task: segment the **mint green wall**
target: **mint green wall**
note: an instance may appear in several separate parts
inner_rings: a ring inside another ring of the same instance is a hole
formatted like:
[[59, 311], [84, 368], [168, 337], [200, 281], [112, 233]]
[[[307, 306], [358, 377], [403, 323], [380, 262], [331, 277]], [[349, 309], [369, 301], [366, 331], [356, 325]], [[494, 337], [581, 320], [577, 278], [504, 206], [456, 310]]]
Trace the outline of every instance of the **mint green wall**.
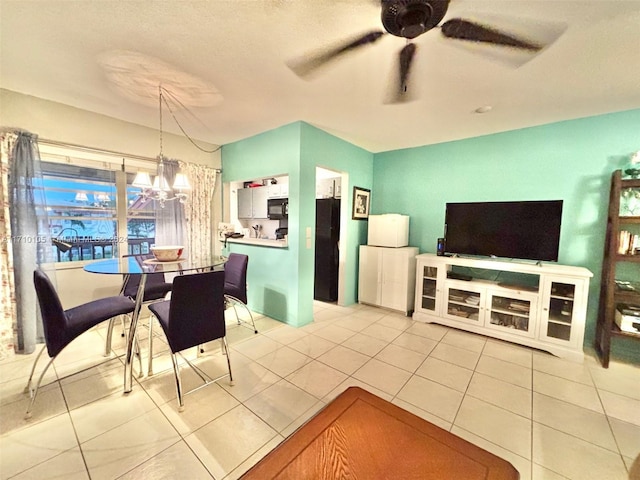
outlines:
[[299, 306], [300, 286], [300, 272], [298, 268], [298, 259], [300, 247], [304, 241], [300, 226], [300, 123], [293, 123], [222, 147], [222, 183], [248, 180], [284, 174], [289, 176], [289, 192], [288, 249], [270, 248], [236, 244], [229, 244], [229, 251], [249, 255], [248, 278], [248, 302], [253, 310], [296, 326], [306, 323], [310, 320], [300, 318]]
[[[348, 184], [342, 184], [341, 215], [348, 217], [347, 228], [347, 244], [341, 248], [346, 248], [345, 275], [345, 289], [344, 304], [349, 305], [357, 302], [358, 256], [358, 245], [366, 244], [367, 226], [367, 221], [359, 220], [352, 220], [353, 186], [371, 189], [373, 178], [373, 154], [303, 122], [301, 130], [301, 167], [304, 173], [305, 187], [310, 193], [311, 206], [313, 206], [312, 219], [315, 219], [315, 169], [317, 166], [348, 173]], [[309, 264], [312, 273], [314, 256], [312, 254], [303, 260]], [[313, 278], [309, 277], [309, 288], [313, 298]]]
[[[343, 186], [344, 196], [341, 206], [351, 219], [351, 190], [353, 185], [371, 189], [373, 178], [373, 154], [352, 145], [303, 122], [296, 122], [222, 147], [222, 181], [226, 183], [283, 174], [289, 175], [289, 249], [268, 248], [230, 243], [228, 251], [247, 254], [250, 258], [248, 273], [248, 299], [251, 309], [295, 326], [300, 326], [313, 321], [315, 202], [316, 165], [348, 173], [350, 185]], [[357, 302], [357, 246], [366, 241], [366, 222], [349, 220], [348, 227], [347, 258], [345, 268], [345, 305]], [[306, 228], [311, 230], [311, 248], [306, 247]]]
[[[445, 206], [446, 202], [564, 199], [559, 263], [586, 267], [595, 275], [591, 282], [585, 345], [591, 347], [594, 340], [610, 179], [612, 171], [621, 167], [640, 146], [640, 109], [568, 121], [447, 143], [382, 153], [374, 155], [374, 174], [371, 213], [401, 213], [410, 215], [410, 245], [420, 246], [421, 252], [435, 252], [437, 238], [443, 235]], [[640, 360], [638, 344], [615, 339], [613, 352]]]

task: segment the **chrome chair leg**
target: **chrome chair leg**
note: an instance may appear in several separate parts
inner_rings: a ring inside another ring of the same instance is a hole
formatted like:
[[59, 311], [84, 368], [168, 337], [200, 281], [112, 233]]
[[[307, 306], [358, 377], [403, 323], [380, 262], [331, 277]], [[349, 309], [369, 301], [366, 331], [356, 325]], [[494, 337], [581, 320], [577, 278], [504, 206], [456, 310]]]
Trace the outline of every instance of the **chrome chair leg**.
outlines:
[[224, 348], [224, 352], [226, 355], [229, 374], [229, 380], [230, 386], [234, 384], [231, 367], [230, 358], [230, 354], [228, 346], [226, 339], [224, 336], [221, 340]]
[[[47, 364], [45, 368], [40, 375], [37, 383], [35, 389], [31, 393], [31, 400], [27, 409], [25, 413], [25, 419], [31, 418], [32, 414], [32, 409], [36, 399], [38, 391], [45, 374], [49, 368], [52, 364], [56, 357], [52, 357]], [[30, 378], [29, 382], [30, 384], [31, 380]]]
[[175, 377], [178, 400], [179, 405], [178, 410], [180, 412], [184, 411], [184, 405], [182, 388], [180, 375], [178, 363], [176, 353], [171, 353], [172, 360]]
[[149, 331], [149, 343], [148, 348], [149, 352], [148, 365], [148, 370], [147, 375], [149, 376], [153, 375], [153, 325], [154, 315], [150, 313], [149, 318], [149, 323], [148, 327]]
[[[111, 319], [110, 318], [109, 322], [106, 341], [105, 346], [105, 351], [104, 356], [108, 358], [111, 354], [112, 346], [112, 337], [116, 319], [115, 317]], [[142, 378], [144, 376], [142, 364], [141, 353], [141, 349], [137, 335], [136, 336], [136, 355], [138, 356], [140, 373], [139, 374], [139, 378]], [[125, 330], [125, 320], [123, 315], [119, 316], [123, 324], [123, 337]]]
[[241, 319], [236, 308], [237, 304], [241, 305], [248, 313], [251, 321], [250, 323], [253, 328], [255, 334], [258, 333], [253, 316], [250, 310], [246, 304], [237, 298], [233, 296], [229, 295], [225, 295], [225, 301], [234, 309], [234, 313], [236, 317], [238, 325], [242, 323], [250, 324], [245, 320], [241, 320]]
[[43, 345], [43, 346], [38, 353], [34, 361], [28, 380], [26, 387], [25, 385], [24, 393], [30, 393], [31, 391], [31, 384], [32, 380], [35, 370], [37, 364], [39, 360], [46, 348], [46, 345]]
[[[115, 326], [116, 317], [110, 319], [109, 322], [104, 356], [110, 356], [112, 347], [112, 339], [113, 333]], [[121, 337], [126, 337], [126, 322], [125, 315], [119, 315], [122, 324], [122, 328]]]
[[138, 358], [139, 367], [139, 371], [138, 378], [142, 378], [144, 377], [144, 373], [142, 363], [142, 357], [140, 343], [137, 335], [136, 333], [135, 344], [135, 349], [136, 349], [135, 353]]
[[238, 326], [239, 325], [241, 325], [241, 321], [235, 304], [236, 303], [232, 302], [232, 307], [234, 311], [235, 316], [236, 316]]
[[105, 349], [104, 356], [106, 357], [110, 356], [112, 348], [112, 336], [114, 328], [115, 317], [111, 319], [110, 318], [108, 326], [107, 335], [107, 336], [105, 344]]

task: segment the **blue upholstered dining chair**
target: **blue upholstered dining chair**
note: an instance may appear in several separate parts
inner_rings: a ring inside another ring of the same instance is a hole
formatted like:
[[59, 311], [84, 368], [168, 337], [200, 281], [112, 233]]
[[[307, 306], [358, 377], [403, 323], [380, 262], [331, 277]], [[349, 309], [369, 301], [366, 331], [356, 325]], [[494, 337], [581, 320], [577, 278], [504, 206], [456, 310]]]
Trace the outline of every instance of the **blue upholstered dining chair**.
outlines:
[[249, 322], [240, 317], [236, 308], [237, 304], [241, 306], [248, 312], [250, 320], [250, 324], [257, 335], [258, 332], [252, 314], [247, 305], [247, 279], [248, 256], [243, 254], [230, 253], [224, 266], [225, 280], [224, 284], [225, 302], [225, 307], [232, 307], [236, 316], [238, 324], [244, 323], [249, 325]]
[[[174, 277], [171, 299], [149, 305], [149, 309], [155, 316], [162, 327], [168, 342], [171, 352], [179, 407], [179, 412], [184, 409], [183, 396], [227, 376], [232, 384], [233, 380], [228, 346], [226, 340], [226, 328], [224, 316], [225, 305], [224, 296], [224, 285], [225, 273], [221, 271], [206, 272]], [[204, 383], [195, 389], [188, 392], [183, 393], [177, 356], [178, 353], [188, 348], [195, 347], [217, 339], [221, 340], [223, 351], [226, 355], [228, 369], [228, 373], [214, 379], [210, 378], [195, 365], [184, 358], [184, 360], [200, 377]]]
[[[147, 279], [145, 285], [143, 302], [149, 302], [163, 299], [167, 293], [171, 291], [172, 287], [172, 283], [165, 281], [164, 273], [157, 273], [147, 274]], [[122, 288], [122, 294], [135, 300], [140, 280], [140, 275], [126, 275]]]
[[[88, 330], [102, 322], [117, 316], [132, 313], [136, 304], [129, 298], [119, 295], [96, 300], [65, 310], [63, 308], [58, 295], [48, 276], [40, 269], [34, 271], [34, 284], [42, 317], [45, 340], [45, 344], [37, 355], [32, 368], [25, 390], [31, 394], [31, 400], [25, 415], [29, 419], [42, 380], [48, 369], [61, 351], [75, 339]], [[50, 360], [40, 375], [34, 390], [31, 387], [32, 381], [36, 366], [46, 347]]]

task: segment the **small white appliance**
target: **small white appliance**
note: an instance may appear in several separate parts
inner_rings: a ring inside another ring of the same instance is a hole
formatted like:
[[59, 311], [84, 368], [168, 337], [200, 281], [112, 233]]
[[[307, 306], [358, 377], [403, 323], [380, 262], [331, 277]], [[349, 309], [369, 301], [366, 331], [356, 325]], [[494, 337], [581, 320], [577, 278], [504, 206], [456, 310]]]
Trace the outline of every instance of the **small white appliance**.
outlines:
[[369, 215], [368, 220], [368, 245], [374, 246], [393, 247], [403, 247], [408, 245], [409, 231], [409, 216], [398, 214], [383, 214], [381, 215]]
[[640, 307], [634, 306], [635, 305], [618, 304], [615, 314], [615, 321], [618, 326], [623, 332], [636, 333], [636, 334], [640, 332]]

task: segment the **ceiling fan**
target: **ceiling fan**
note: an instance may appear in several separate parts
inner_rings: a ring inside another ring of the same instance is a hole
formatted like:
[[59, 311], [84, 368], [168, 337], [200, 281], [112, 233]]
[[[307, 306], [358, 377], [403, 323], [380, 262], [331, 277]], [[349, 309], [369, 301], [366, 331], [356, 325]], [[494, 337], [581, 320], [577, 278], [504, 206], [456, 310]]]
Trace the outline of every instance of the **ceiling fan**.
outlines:
[[546, 46], [470, 20], [455, 18], [440, 23], [446, 15], [450, 0], [380, 0], [381, 8], [381, 20], [385, 31], [375, 30], [345, 42], [321, 54], [306, 56], [300, 60], [288, 62], [288, 66], [299, 76], [306, 77], [325, 64], [359, 48], [374, 43], [387, 33], [399, 37], [407, 39], [407, 43], [401, 50], [398, 57], [399, 67], [396, 85], [390, 103], [398, 103], [408, 100], [408, 89], [410, 71], [417, 46], [412, 40], [435, 28], [439, 28], [443, 37], [471, 42], [495, 45], [534, 53], [539, 51]]

